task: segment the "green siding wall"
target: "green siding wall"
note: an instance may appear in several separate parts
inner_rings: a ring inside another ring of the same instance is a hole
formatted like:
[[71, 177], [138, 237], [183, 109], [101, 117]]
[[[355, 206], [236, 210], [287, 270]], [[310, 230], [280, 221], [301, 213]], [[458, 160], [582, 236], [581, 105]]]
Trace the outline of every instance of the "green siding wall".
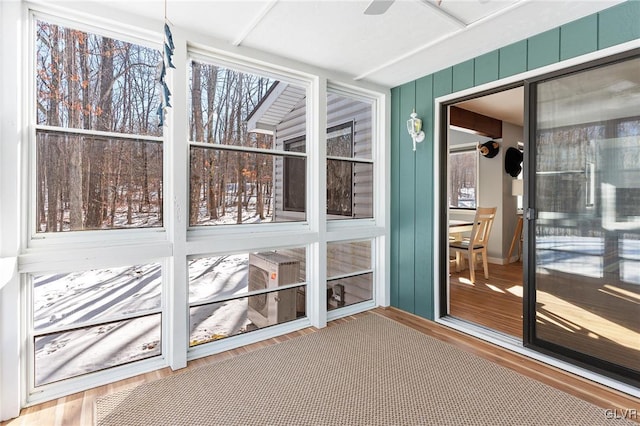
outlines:
[[[391, 251], [390, 255], [391, 291], [391, 305], [429, 319], [434, 319], [434, 301], [433, 263], [435, 248], [432, 243], [434, 212], [433, 202], [434, 192], [433, 172], [434, 164], [433, 135], [435, 98], [598, 50], [640, 38], [640, 0], [632, 0], [597, 13], [450, 67], [395, 88], [391, 92]], [[414, 108], [423, 122], [426, 139], [419, 144], [416, 152], [412, 152], [412, 142], [406, 130], [406, 121]]]
[[452, 79], [453, 89], [454, 92], [466, 89], [474, 86], [475, 75], [474, 74], [474, 60], [470, 60], [454, 66], [452, 71], [453, 73]]
[[527, 39], [502, 48], [499, 51], [499, 74], [500, 78], [504, 78], [527, 71], [527, 62], [528, 46]]
[[527, 40], [528, 47], [527, 52], [527, 57], [528, 69], [534, 69], [558, 62], [560, 57], [560, 29], [557, 28], [532, 37]]

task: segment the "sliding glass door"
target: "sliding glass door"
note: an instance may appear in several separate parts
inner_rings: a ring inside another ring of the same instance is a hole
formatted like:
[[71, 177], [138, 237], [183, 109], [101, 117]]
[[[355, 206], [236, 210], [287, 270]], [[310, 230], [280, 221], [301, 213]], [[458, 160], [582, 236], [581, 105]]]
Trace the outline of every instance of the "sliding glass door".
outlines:
[[633, 55], [547, 78], [530, 84], [530, 155], [528, 229], [529, 253], [526, 343], [538, 349], [559, 355], [623, 380], [637, 383], [640, 379], [640, 57]]

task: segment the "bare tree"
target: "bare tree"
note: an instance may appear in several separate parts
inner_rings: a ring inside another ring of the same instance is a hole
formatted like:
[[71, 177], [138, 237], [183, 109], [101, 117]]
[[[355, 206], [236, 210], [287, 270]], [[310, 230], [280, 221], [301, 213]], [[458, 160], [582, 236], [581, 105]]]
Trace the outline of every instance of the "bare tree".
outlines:
[[[38, 21], [36, 26], [37, 76], [37, 123], [59, 128], [53, 131], [37, 129], [38, 180], [37, 205], [38, 230], [48, 232], [122, 226], [126, 223], [135, 226], [133, 205], [137, 204], [137, 214], [151, 218], [156, 216], [161, 224], [162, 196], [162, 145], [157, 143], [126, 139], [80, 135], [74, 132], [61, 133], [66, 128], [119, 132], [125, 134], [159, 135], [163, 130], [151, 125], [151, 113], [160, 101], [155, 74], [160, 55], [158, 51], [95, 35]], [[117, 220], [122, 213], [124, 220]]]

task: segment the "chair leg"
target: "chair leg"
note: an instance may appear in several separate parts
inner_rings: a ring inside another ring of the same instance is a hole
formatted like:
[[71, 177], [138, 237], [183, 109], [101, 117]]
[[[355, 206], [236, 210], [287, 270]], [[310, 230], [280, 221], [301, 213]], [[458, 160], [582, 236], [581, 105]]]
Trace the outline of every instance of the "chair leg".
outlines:
[[484, 274], [486, 279], [490, 278], [489, 277], [488, 268], [488, 263], [486, 250], [484, 250], [482, 251], [482, 255], [484, 270]]
[[470, 277], [470, 281], [475, 284], [475, 268], [476, 258], [476, 254], [472, 252], [472, 253], [469, 254], [469, 261]]
[[456, 251], [456, 261], [455, 259], [456, 267], [456, 272], [460, 272], [461, 266], [461, 256], [459, 251]]

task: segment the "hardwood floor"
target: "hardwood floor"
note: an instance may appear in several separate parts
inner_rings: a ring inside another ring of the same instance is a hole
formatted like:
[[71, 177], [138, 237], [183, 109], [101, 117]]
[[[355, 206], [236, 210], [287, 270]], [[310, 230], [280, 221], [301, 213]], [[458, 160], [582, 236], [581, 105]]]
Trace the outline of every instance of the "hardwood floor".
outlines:
[[485, 279], [481, 266], [476, 269], [476, 281], [474, 285], [469, 279], [469, 270], [465, 269], [457, 272], [452, 268], [450, 279], [450, 315], [521, 339], [523, 334], [523, 305], [522, 262], [518, 262], [505, 265], [489, 264], [489, 278]]
[[[540, 338], [607, 361], [636, 370], [640, 368], [640, 328], [638, 324], [640, 313], [640, 297], [635, 284], [620, 282], [605, 282], [584, 276], [577, 277], [555, 272], [544, 276], [544, 280], [538, 279], [537, 306], [537, 333]], [[490, 277], [485, 280], [481, 266], [477, 268], [475, 285], [470, 282], [468, 268], [457, 273], [453, 269], [450, 278], [450, 315], [515, 337], [521, 341], [523, 333], [523, 305], [522, 262], [505, 265], [489, 264]]]
[[[546, 365], [435, 323], [393, 308], [377, 308], [371, 311], [329, 322], [329, 326], [334, 326], [371, 313], [377, 314], [397, 321], [423, 333], [448, 343], [566, 392], [603, 408], [613, 410], [618, 415], [630, 412], [625, 410], [634, 409], [640, 412], [640, 399], [630, 396]], [[160, 370], [138, 376], [122, 381], [92, 389], [48, 402], [23, 409], [19, 418], [6, 422], [2, 422], [2, 426], [35, 425], [93, 425], [94, 421], [93, 409], [96, 398], [117, 391], [174, 374], [168, 367]], [[188, 369], [229, 358], [274, 344], [317, 331], [315, 328], [308, 328], [296, 332], [215, 355], [189, 362]]]

